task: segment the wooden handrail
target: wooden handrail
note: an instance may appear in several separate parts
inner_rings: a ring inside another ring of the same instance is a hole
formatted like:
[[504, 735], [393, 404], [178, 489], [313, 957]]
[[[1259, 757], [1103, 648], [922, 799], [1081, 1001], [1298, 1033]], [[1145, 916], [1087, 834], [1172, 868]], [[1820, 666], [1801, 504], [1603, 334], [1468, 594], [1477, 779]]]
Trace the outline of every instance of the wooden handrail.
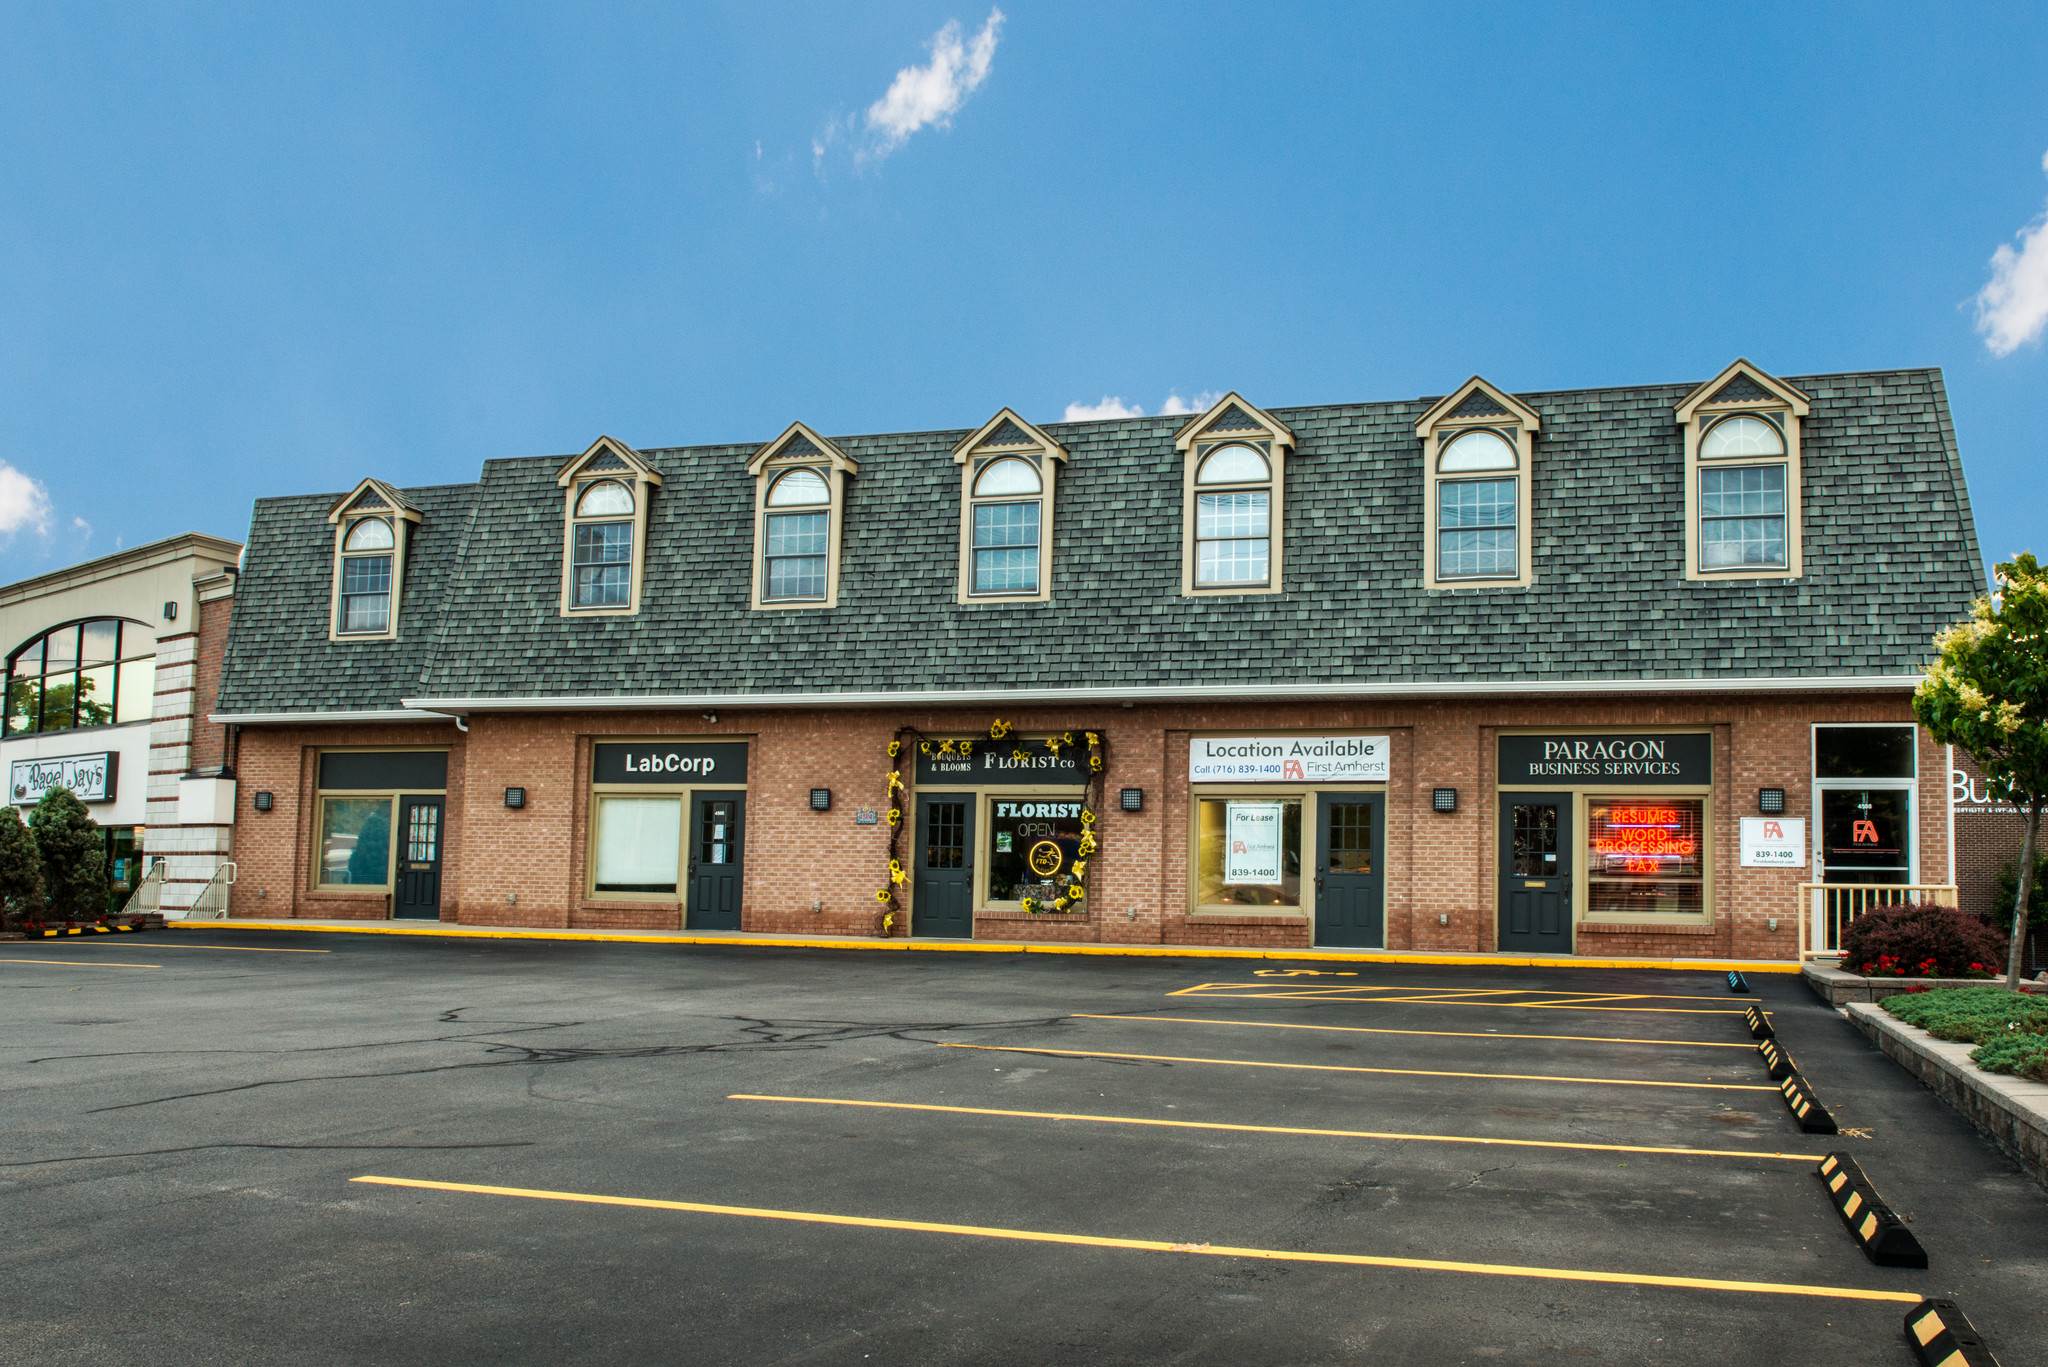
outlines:
[[1800, 958], [1839, 955], [1842, 929], [1856, 917], [1879, 907], [1907, 904], [1957, 905], [1957, 887], [1952, 884], [1831, 884], [1803, 883], [1799, 885], [1798, 921]]

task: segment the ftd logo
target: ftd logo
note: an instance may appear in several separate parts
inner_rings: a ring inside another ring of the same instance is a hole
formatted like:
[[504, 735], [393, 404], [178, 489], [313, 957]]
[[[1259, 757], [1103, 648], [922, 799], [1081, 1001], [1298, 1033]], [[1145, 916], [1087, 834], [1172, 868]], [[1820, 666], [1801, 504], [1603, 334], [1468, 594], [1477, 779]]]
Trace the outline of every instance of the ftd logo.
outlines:
[[1879, 837], [1873, 820], [1859, 819], [1852, 824], [1852, 844], [1870, 843], [1875, 844], [1879, 843]]

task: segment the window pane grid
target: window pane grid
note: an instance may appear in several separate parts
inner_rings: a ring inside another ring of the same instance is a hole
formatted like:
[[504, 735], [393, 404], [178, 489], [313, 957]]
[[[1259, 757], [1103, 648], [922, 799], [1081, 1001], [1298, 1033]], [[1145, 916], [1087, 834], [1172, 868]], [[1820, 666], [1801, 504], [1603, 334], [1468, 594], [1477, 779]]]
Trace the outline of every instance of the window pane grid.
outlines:
[[1439, 485], [1439, 578], [1476, 577], [1511, 578], [1519, 573], [1515, 522], [1517, 485], [1515, 480], [1447, 482]]
[[830, 514], [818, 513], [773, 515], [767, 519], [766, 574], [766, 597], [770, 599], [822, 599], [826, 596]]
[[1035, 502], [977, 505], [973, 508], [973, 593], [1035, 593], [1038, 589], [1040, 503]]
[[1787, 564], [1785, 513], [1785, 467], [1778, 465], [1700, 471], [1701, 540], [1700, 559], [1702, 568], [1781, 567]]
[[1269, 576], [1270, 534], [1270, 492], [1261, 490], [1198, 495], [1196, 501], [1196, 583], [1206, 585], [1257, 584], [1266, 582]]
[[154, 707], [154, 633], [146, 626], [109, 618], [57, 628], [27, 645], [9, 661], [8, 671], [12, 678], [5, 698], [5, 734], [18, 734], [148, 720]]
[[579, 524], [574, 531], [574, 606], [626, 606], [630, 602], [632, 541], [632, 524], [626, 522]]

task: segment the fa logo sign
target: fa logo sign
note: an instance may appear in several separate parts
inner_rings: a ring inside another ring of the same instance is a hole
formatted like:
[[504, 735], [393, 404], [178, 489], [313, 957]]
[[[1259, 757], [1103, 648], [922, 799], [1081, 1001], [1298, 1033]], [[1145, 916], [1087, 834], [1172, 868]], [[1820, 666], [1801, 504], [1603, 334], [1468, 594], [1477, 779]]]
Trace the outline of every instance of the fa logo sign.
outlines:
[[1282, 780], [1300, 780], [1305, 781], [1305, 775], [1300, 760], [1284, 760]]
[[1879, 837], [1873, 820], [1860, 819], [1853, 822], [1852, 835], [1852, 844], [1870, 843], [1875, 844], [1879, 843]]
[[1782, 840], [1784, 836], [1781, 823], [1774, 820], [1763, 823], [1763, 836], [1767, 839]]

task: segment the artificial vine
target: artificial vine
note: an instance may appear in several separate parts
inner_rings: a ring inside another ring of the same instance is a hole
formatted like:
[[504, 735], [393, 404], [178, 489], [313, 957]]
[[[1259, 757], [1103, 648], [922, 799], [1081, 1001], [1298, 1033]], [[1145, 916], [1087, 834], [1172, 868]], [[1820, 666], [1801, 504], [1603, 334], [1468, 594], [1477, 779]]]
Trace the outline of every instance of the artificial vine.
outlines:
[[[902, 776], [901, 761], [906, 744], [915, 744], [916, 752], [928, 756], [972, 756], [976, 740], [944, 738], [934, 741], [915, 727], [903, 726], [886, 747], [891, 767], [886, 779], [889, 881], [876, 891], [876, 900], [884, 908], [880, 929], [885, 936], [894, 930], [902, 889], [910, 876], [900, 845], [905, 829], [904, 795], [908, 790]], [[1058, 896], [1047, 902], [1026, 896], [1019, 904], [1027, 914], [1068, 911], [1086, 900], [1088, 863], [1102, 848], [1096, 830], [1106, 772], [1106, 745], [1100, 733], [1084, 730], [1078, 743], [1086, 748], [1086, 791], [1081, 815], [1082, 833]], [[1018, 739], [1011, 752], [1014, 761], [1027, 760], [1037, 746], [1054, 756], [1077, 745], [1074, 731], [1066, 731], [1034, 741]], [[988, 743], [999, 743], [1011, 736], [1012, 724], [998, 717], [988, 726]]]

